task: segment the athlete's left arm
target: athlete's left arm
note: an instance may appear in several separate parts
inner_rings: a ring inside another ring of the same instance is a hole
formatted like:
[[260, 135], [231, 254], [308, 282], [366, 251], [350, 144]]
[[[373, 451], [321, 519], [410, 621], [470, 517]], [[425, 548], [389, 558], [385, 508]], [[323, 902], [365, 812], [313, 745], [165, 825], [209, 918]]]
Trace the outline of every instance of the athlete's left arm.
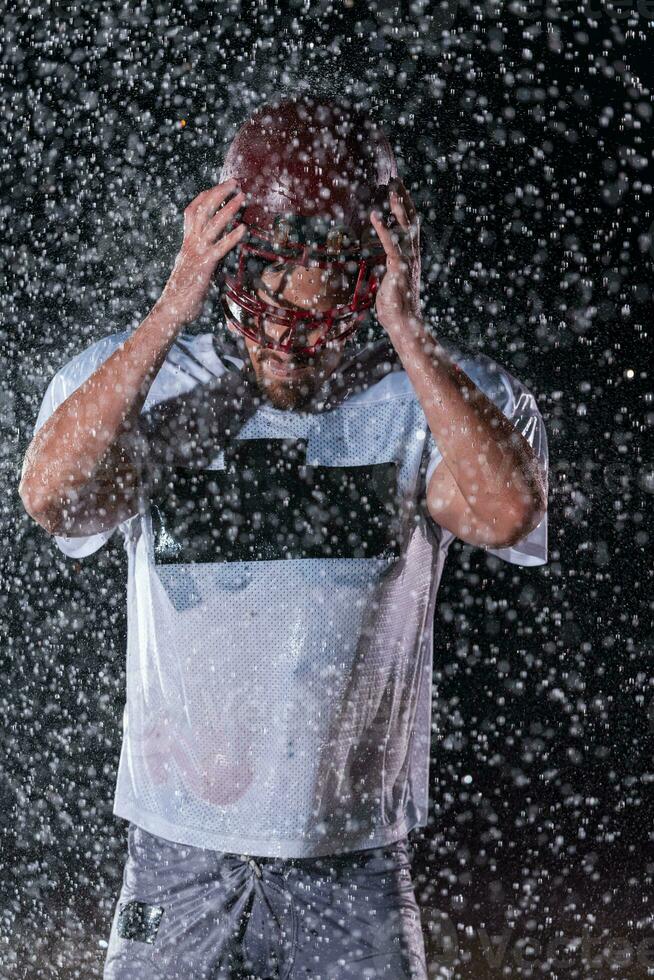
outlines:
[[376, 296], [376, 315], [388, 334], [417, 395], [446, 465], [437, 467], [427, 487], [427, 507], [432, 518], [465, 542], [497, 548], [507, 547], [521, 540], [540, 523], [547, 506], [546, 478], [527, 439], [457, 365], [427, 329], [420, 315], [420, 268], [419, 219], [409, 195], [399, 178], [391, 181], [390, 206], [399, 226], [392, 230], [385, 225], [379, 212], [373, 212], [370, 219], [386, 252], [386, 270]]

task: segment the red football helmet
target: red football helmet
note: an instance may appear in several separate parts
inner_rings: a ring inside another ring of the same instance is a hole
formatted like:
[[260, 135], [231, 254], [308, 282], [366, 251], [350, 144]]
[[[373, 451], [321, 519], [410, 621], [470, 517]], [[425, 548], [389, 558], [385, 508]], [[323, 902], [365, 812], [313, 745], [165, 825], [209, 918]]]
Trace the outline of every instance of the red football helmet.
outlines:
[[[397, 175], [396, 161], [388, 139], [364, 114], [343, 103], [302, 97], [273, 102], [257, 109], [238, 131], [229, 148], [221, 171], [220, 182], [234, 177], [247, 196], [240, 218], [248, 226], [249, 236], [237, 245], [231, 257], [233, 272], [223, 271], [222, 304], [228, 321], [241, 333], [264, 347], [302, 355], [313, 354], [330, 341], [346, 338], [356, 331], [373, 304], [379, 281], [374, 270], [385, 264], [385, 253], [369, 221], [371, 207], [388, 208], [388, 182]], [[352, 285], [350, 300], [323, 312], [306, 312], [270, 303], [259, 297], [257, 285], [270, 262], [290, 272], [297, 266], [320, 268], [347, 275]], [[277, 340], [265, 332], [265, 321], [284, 327]], [[308, 333], [320, 329], [319, 339], [309, 347]]]

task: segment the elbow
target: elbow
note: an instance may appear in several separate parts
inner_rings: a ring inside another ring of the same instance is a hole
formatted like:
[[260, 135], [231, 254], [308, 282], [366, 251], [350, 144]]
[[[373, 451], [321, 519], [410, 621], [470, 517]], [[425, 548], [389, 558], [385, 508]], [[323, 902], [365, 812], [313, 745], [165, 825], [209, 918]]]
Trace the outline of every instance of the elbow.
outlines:
[[23, 476], [18, 487], [18, 493], [24, 508], [29, 516], [36, 520], [37, 508], [35, 499], [29, 484]]
[[540, 524], [547, 511], [547, 502], [543, 494], [539, 494], [530, 505], [520, 509], [517, 515], [503, 534], [499, 536], [497, 541], [494, 541], [491, 547], [498, 548], [512, 547], [523, 539]]
[[28, 515], [48, 533], [53, 535], [59, 532], [61, 523], [61, 516], [58, 509], [43, 500], [41, 495], [35, 492], [30, 483], [22, 478], [18, 488], [18, 492], [24, 508]]

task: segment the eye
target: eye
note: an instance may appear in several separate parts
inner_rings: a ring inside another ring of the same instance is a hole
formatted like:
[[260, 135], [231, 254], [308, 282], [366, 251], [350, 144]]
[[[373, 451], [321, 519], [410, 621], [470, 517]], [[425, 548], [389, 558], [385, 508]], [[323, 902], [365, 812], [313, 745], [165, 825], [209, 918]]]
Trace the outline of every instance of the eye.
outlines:
[[263, 270], [263, 275], [273, 275], [280, 274], [287, 268], [287, 260], [280, 258], [268, 264]]
[[300, 242], [301, 238], [301, 231], [298, 216], [290, 214], [284, 215], [277, 215], [274, 220], [273, 227], [273, 243], [275, 248], [282, 248], [290, 244]]

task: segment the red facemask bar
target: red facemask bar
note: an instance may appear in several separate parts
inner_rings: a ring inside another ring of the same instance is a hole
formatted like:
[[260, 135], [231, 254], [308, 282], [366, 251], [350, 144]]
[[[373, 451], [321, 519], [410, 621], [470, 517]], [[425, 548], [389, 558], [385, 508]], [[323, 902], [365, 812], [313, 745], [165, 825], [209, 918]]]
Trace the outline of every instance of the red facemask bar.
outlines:
[[[373, 269], [385, 263], [385, 252], [378, 244], [365, 250], [368, 254], [362, 255], [362, 246], [343, 248], [335, 255], [333, 245], [309, 245], [299, 242], [272, 243], [272, 236], [257, 230], [248, 242], [243, 242], [237, 247], [238, 265], [235, 275], [223, 272], [223, 308], [228, 321], [239, 332], [264, 348], [305, 356], [315, 354], [329, 342], [342, 340], [355, 333], [373, 304], [379, 281]], [[347, 274], [354, 261], [358, 267], [356, 281], [350, 302], [336, 306], [324, 312], [316, 313], [292, 310], [262, 300], [251, 288], [248, 262], [261, 266], [284, 260], [284, 268], [300, 267], [327, 268]], [[277, 340], [265, 332], [264, 320], [284, 328]], [[318, 339], [310, 346], [306, 338], [316, 330], [320, 331]]]

